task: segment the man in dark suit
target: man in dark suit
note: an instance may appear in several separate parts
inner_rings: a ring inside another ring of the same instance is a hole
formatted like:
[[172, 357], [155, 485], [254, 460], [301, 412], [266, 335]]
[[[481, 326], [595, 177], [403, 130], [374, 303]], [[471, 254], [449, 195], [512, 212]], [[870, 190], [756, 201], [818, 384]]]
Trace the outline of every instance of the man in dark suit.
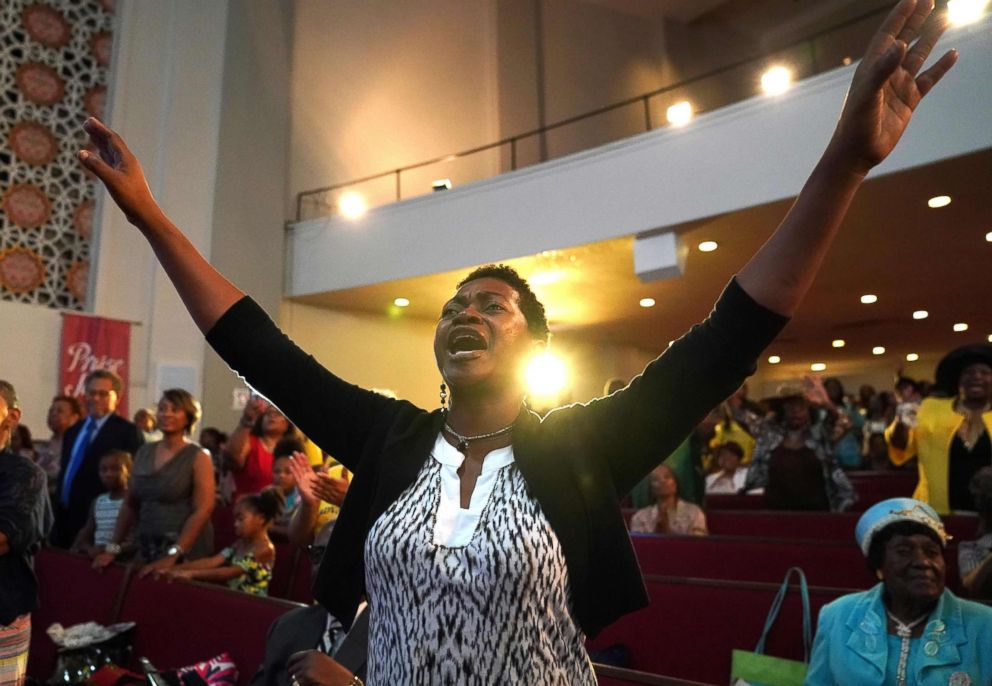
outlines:
[[122, 390], [122, 380], [116, 373], [106, 370], [95, 370], [86, 377], [85, 384], [87, 417], [67, 430], [63, 439], [60, 478], [54, 501], [56, 516], [56, 525], [53, 534], [53, 544], [66, 549], [71, 546], [77, 533], [86, 521], [92, 502], [104, 489], [99, 478], [99, 459], [110, 450], [124, 450], [133, 454], [143, 442], [143, 437], [134, 424], [115, 414]]
[[264, 660], [248, 686], [348, 686], [361, 683], [365, 675], [365, 662], [367, 654], [367, 617], [359, 616], [352, 627], [353, 635], [346, 636], [342, 625], [320, 605], [312, 605], [292, 610], [276, 619], [268, 630]]

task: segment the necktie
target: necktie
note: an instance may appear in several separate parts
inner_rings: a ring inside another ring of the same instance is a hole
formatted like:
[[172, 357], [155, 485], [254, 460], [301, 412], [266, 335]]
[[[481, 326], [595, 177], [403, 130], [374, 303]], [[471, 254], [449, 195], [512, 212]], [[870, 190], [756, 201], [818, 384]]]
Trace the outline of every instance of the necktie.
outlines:
[[67, 467], [62, 486], [61, 499], [62, 505], [67, 507], [69, 503], [69, 499], [72, 483], [77, 472], [80, 467], [94, 431], [96, 423], [92, 418], [87, 418], [86, 422], [82, 430], [80, 438], [75, 444]]

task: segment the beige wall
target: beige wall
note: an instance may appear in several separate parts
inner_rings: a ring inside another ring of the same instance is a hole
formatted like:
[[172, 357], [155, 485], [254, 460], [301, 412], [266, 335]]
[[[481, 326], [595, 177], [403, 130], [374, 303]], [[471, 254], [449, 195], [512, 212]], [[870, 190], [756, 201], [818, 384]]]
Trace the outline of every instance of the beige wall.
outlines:
[[[281, 300], [283, 280], [284, 221], [289, 218], [291, 204], [287, 195], [289, 136], [289, 89], [292, 42], [292, 7], [287, 3], [273, 3], [266, 0], [239, 0], [236, 11], [229, 12], [227, 27], [211, 257], [213, 264], [257, 301], [277, 320]], [[204, 426], [214, 425], [226, 431], [234, 426], [241, 412], [232, 408], [232, 392], [245, 386], [209, 348], [204, 364]]]
[[[295, 7], [291, 101], [293, 114], [289, 189], [291, 194], [420, 162], [497, 139], [495, 96], [495, 0], [415, 0], [403, 3], [392, 0], [297, 0]], [[403, 179], [407, 196], [429, 191], [431, 180], [449, 176], [457, 185], [495, 171], [495, 154], [456, 163], [435, 165]], [[368, 184], [360, 190], [374, 201], [392, 200], [396, 182], [389, 177], [384, 182]]]
[[284, 331], [302, 348], [307, 351], [332, 372], [346, 380], [366, 388], [388, 389], [423, 408], [432, 409], [437, 407], [440, 378], [433, 356], [434, 322], [339, 312], [286, 301], [283, 306], [280, 323]]

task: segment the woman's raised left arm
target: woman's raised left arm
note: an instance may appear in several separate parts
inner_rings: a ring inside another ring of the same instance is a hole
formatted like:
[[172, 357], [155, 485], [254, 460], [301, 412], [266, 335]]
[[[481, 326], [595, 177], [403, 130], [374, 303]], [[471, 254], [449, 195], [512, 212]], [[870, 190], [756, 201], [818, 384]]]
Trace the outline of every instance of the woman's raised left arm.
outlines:
[[792, 316], [810, 287], [859, 187], [870, 169], [886, 158], [899, 141], [920, 101], [956, 62], [957, 51], [947, 51], [932, 67], [920, 73], [923, 65], [945, 28], [944, 16], [935, 16], [927, 23], [933, 9], [933, 0], [902, 0], [890, 13], [872, 40], [854, 75], [837, 127], [825, 152], [780, 226], [738, 274], [738, 283], [756, 302], [781, 315]]

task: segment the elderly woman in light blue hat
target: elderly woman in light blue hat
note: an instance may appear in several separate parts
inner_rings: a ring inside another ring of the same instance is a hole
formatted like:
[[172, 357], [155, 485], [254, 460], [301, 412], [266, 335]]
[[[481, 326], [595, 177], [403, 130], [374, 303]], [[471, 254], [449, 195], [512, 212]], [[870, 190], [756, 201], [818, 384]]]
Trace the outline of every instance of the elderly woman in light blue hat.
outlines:
[[908, 498], [895, 498], [875, 504], [858, 520], [855, 533], [858, 544], [881, 583], [867, 591], [844, 596], [822, 608], [806, 685], [987, 686], [992, 683], [992, 608], [957, 597], [945, 587], [944, 547], [949, 538], [936, 511], [926, 503]]

